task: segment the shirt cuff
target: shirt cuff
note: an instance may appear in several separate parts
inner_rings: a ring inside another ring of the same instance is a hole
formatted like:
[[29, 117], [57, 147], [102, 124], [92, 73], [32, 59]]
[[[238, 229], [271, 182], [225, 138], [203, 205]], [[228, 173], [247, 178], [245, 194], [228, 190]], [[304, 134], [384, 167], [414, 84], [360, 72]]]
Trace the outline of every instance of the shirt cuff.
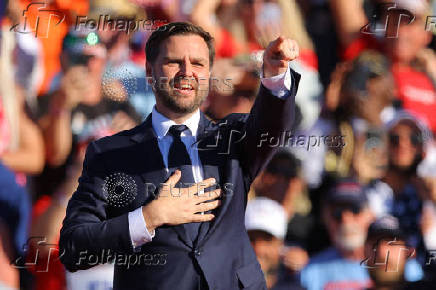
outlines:
[[263, 77], [263, 71], [261, 71], [261, 82], [266, 88], [270, 90], [273, 95], [282, 99], [286, 99], [289, 95], [290, 90], [292, 85], [292, 81], [290, 65], [288, 61], [288, 67], [286, 72], [272, 77], [266, 78]]
[[152, 241], [152, 239], [155, 235], [155, 230], [150, 234], [146, 226], [146, 223], [142, 211], [142, 207], [140, 207], [135, 210], [128, 213], [129, 232], [132, 244], [134, 250], [138, 250], [139, 247], [148, 242]]

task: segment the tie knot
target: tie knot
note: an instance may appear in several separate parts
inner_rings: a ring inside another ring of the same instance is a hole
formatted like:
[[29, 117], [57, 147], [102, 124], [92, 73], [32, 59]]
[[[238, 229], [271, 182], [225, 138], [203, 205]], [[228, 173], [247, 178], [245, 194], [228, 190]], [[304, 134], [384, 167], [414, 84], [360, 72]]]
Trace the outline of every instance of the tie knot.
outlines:
[[182, 132], [188, 129], [189, 128], [185, 125], [172, 125], [169, 130], [169, 133], [173, 136], [179, 138]]

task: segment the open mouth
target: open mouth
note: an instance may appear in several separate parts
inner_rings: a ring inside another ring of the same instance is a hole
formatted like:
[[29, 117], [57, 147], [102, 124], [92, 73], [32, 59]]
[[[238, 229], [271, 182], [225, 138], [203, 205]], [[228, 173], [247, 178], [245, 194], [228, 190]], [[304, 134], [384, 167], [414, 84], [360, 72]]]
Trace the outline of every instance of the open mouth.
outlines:
[[190, 94], [195, 91], [195, 87], [187, 80], [180, 80], [176, 82], [175, 81], [173, 88], [177, 91], [183, 94]]
[[182, 90], [193, 90], [193, 86], [189, 84], [184, 84], [176, 83], [174, 86], [175, 89]]

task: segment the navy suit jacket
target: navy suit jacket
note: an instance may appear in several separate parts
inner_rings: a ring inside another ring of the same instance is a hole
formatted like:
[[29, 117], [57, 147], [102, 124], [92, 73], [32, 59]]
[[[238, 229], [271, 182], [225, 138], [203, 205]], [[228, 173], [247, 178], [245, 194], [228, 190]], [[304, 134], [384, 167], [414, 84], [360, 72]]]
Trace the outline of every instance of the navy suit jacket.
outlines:
[[[278, 148], [259, 142], [261, 135], [268, 133], [268, 137], [278, 137], [285, 131], [291, 130], [294, 114], [294, 102], [300, 77], [298, 73], [291, 71], [292, 85], [289, 98], [281, 99], [273, 95], [270, 91], [261, 85], [257, 98], [250, 114], [232, 114], [218, 123], [213, 123], [202, 114], [197, 135], [198, 150], [204, 173], [204, 179], [214, 177], [222, 190], [222, 205], [215, 210], [215, 219], [201, 225], [198, 242], [194, 244], [188, 239], [182, 225], [158, 227], [152, 241], [143, 245], [138, 252], [133, 249], [129, 233], [128, 213], [156, 198], [156, 191], [150, 184], [158, 185], [165, 182], [169, 176], [165, 169], [151, 122], [151, 115], [140, 125], [132, 129], [92, 142], [87, 149], [82, 175], [79, 179], [79, 185], [69, 202], [60, 237], [61, 261], [69, 271], [84, 270], [113, 258], [115, 263], [114, 278], [114, 289], [156, 289], [173, 290], [214, 289], [218, 290], [247, 289], [266, 289], [264, 277], [245, 229], [244, 218], [248, 190], [253, 180], [266, 164]], [[130, 184], [134, 184], [134, 194], [118, 203], [110, 202], [104, 187], [108, 177], [118, 173], [127, 176]]]

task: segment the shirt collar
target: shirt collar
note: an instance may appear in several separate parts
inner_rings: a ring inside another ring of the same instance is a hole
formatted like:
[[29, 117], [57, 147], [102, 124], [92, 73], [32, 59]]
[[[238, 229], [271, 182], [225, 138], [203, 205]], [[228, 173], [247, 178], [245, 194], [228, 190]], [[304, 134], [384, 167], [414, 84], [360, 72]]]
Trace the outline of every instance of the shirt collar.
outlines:
[[[160, 113], [156, 110], [156, 106], [154, 106], [152, 112], [152, 126], [156, 134], [159, 139], [164, 137], [168, 134], [169, 128], [173, 125], [177, 125], [173, 120], [169, 119]], [[200, 111], [201, 110], [197, 109], [194, 114], [182, 123], [188, 127], [192, 136], [196, 136], [200, 119]]]

